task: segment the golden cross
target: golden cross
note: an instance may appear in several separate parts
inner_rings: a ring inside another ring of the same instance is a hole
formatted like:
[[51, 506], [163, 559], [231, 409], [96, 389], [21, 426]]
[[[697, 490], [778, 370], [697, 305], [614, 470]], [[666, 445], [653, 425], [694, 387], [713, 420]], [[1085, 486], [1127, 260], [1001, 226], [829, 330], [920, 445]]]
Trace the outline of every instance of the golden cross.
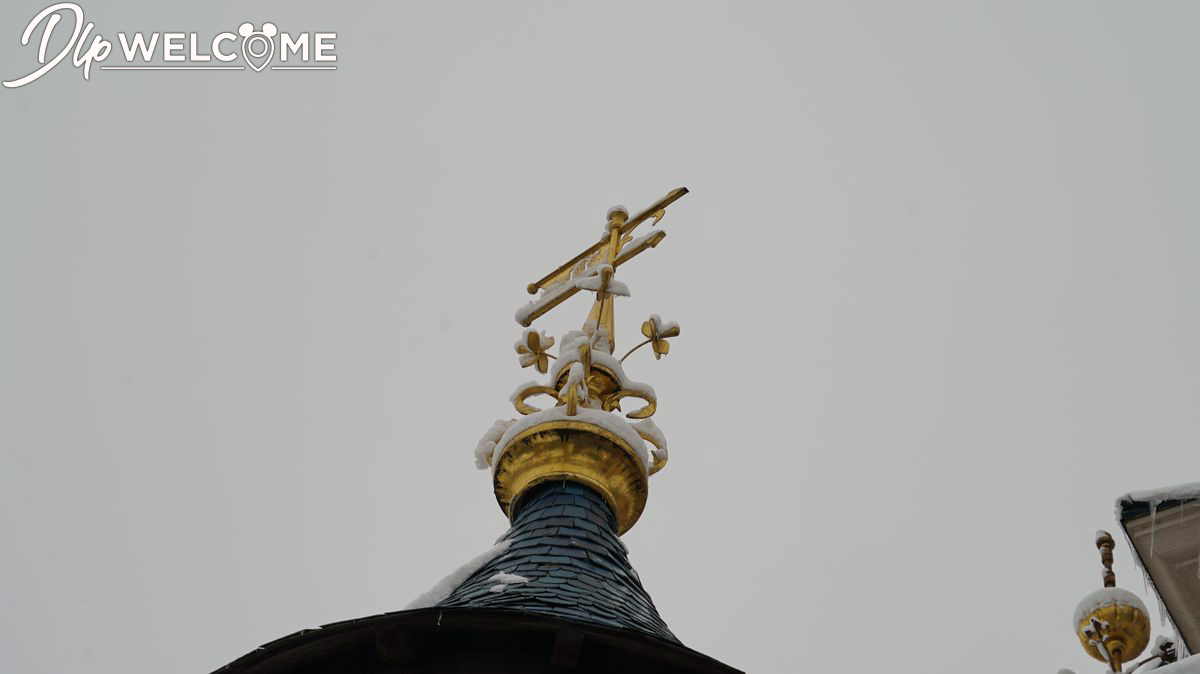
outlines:
[[667, 235], [662, 229], [631, 241], [633, 229], [652, 217], [651, 227], [662, 219], [668, 206], [689, 192], [685, 186], [674, 190], [630, 219], [624, 209], [613, 208], [609, 211], [606, 233], [603, 238], [540, 279], [526, 286], [529, 294], [546, 291], [541, 297], [517, 311], [515, 318], [520, 325], [527, 327], [535, 320], [571, 297], [582, 289], [577, 283], [582, 272], [600, 266], [599, 281], [596, 290], [596, 300], [587, 319], [608, 330], [611, 350], [614, 346], [612, 296], [607, 290], [615, 269], [647, 249], [655, 247]]

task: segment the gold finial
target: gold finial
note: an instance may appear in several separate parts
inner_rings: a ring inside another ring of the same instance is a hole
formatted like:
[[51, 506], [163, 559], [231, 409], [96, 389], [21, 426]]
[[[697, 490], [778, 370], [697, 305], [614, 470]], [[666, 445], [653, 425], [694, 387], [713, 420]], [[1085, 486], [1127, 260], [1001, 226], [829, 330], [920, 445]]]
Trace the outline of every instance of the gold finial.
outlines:
[[[623, 206], [608, 210], [603, 235], [597, 242], [527, 287], [529, 294], [541, 294], [514, 314], [518, 323], [527, 328], [515, 345], [521, 367], [533, 366], [538, 372], [549, 375], [549, 381], [523, 384], [510, 399], [524, 419], [496, 422], [475, 449], [479, 467], [492, 466], [494, 487], [499, 505], [511, 517], [524, 490], [548, 480], [573, 479], [595, 488], [608, 501], [617, 517], [619, 534], [633, 526], [645, 506], [649, 476], [662, 469], [667, 462], [666, 439], [650, 419], [658, 407], [654, 388], [628, 378], [621, 363], [639, 347], [651, 343], [656, 360], [669, 352], [668, 338], [679, 336], [680, 328], [653, 315], [641, 326], [645, 339], [619, 360], [613, 357], [615, 342], [614, 297], [630, 295], [627, 286], [616, 279], [616, 269], [639, 254], [658, 245], [667, 235], [661, 228], [634, 239], [634, 229], [648, 220], [653, 227], [665, 216], [665, 209], [689, 191], [681, 186], [630, 218]], [[569, 332], [560, 340], [558, 357], [546, 352], [555, 340], [528, 326], [581, 290], [595, 293], [595, 299], [581, 329]], [[555, 404], [542, 410], [526, 402], [533, 396], [548, 396]], [[638, 398], [645, 404], [620, 416], [622, 400]]]
[[1096, 541], [1096, 546], [1100, 550], [1103, 569], [1102, 576], [1104, 587], [1115, 587], [1115, 574], [1112, 568], [1113, 562], [1113, 552], [1114, 542], [1112, 536], [1106, 531], [1101, 530], [1097, 532]]
[[1084, 650], [1092, 657], [1107, 664], [1111, 672], [1121, 673], [1123, 664], [1129, 662], [1139, 655], [1148, 645], [1151, 630], [1145, 606], [1136, 595], [1115, 586], [1115, 575], [1112, 569], [1114, 540], [1107, 531], [1098, 531], [1094, 542], [1101, 555], [1101, 561], [1104, 569], [1102, 575], [1104, 587], [1085, 596], [1077, 605], [1073, 619], [1073, 626]]

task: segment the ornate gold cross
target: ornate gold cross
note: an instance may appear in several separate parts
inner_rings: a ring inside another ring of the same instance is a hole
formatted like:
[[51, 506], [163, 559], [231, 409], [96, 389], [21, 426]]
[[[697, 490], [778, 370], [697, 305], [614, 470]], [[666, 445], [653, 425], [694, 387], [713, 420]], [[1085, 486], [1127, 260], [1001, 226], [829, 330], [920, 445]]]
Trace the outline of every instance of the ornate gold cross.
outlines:
[[515, 316], [518, 323], [525, 327], [581, 290], [596, 292], [596, 300], [587, 319], [607, 330], [609, 337], [609, 353], [615, 348], [612, 304], [614, 295], [625, 294], [623, 285], [619, 286], [612, 281], [617, 268], [645, 250], [657, 246], [666, 235], [665, 231], [658, 230], [634, 239], [632, 233], [640, 225], [650, 219], [653, 227], [665, 214], [665, 209], [688, 192], [687, 187], [679, 187], [631, 218], [623, 208], [615, 207], [609, 210], [604, 236], [594, 244], [527, 287], [528, 294], [543, 293], [540, 297], [518, 310]]

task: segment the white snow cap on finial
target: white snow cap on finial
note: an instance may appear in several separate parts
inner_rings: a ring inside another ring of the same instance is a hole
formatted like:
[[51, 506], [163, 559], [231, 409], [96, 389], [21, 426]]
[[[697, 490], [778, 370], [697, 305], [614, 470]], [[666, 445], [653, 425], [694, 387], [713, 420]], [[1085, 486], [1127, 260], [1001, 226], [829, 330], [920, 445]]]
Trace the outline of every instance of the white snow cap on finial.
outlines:
[[607, 211], [606, 215], [606, 219], [611, 220], [614, 214], [621, 213], [628, 217], [628, 210], [623, 206], [618, 204], [613, 206]]
[[474, 454], [477, 468], [482, 470], [488, 468], [496, 443], [505, 432], [516, 420], [497, 420], [493, 424], [485, 433], [475, 448]]
[[1073, 615], [1072, 631], [1078, 630], [1085, 617], [1103, 606], [1112, 605], [1121, 605], [1133, 607], [1148, 615], [1145, 605], [1136, 595], [1124, 589], [1113, 587], [1105, 587], [1097, 590], [1085, 596], [1078, 604]]

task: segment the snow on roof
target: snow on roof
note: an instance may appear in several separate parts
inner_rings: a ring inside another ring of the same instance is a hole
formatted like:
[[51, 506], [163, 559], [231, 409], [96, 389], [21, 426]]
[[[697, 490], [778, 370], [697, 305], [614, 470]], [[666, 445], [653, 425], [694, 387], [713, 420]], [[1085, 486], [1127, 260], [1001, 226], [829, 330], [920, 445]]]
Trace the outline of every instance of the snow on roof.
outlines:
[[511, 540], [502, 540], [491, 548], [478, 555], [455, 570], [445, 577], [430, 589], [416, 598], [406, 606], [406, 610], [425, 608], [436, 605], [444, 600], [458, 587], [482, 567], [508, 549], [512, 542]]
[[503, 592], [511, 585], [529, 582], [529, 579], [523, 576], [509, 573], [501, 571], [490, 577], [487, 581], [497, 581], [497, 583], [489, 588], [489, 592]]
[[1147, 503], [1153, 508], [1167, 500], [1185, 500], [1200, 499], [1200, 482], [1193, 482], [1163, 488], [1130, 492], [1117, 499], [1118, 513], [1122, 505], [1136, 503]]
[[1149, 614], [1143, 602], [1134, 594], [1124, 589], [1113, 587], [1105, 587], [1092, 592], [1085, 596], [1077, 605], [1073, 617], [1072, 630], [1077, 631], [1085, 618], [1094, 611], [1104, 606], [1114, 604], [1130, 606], [1140, 609], [1145, 615]]

